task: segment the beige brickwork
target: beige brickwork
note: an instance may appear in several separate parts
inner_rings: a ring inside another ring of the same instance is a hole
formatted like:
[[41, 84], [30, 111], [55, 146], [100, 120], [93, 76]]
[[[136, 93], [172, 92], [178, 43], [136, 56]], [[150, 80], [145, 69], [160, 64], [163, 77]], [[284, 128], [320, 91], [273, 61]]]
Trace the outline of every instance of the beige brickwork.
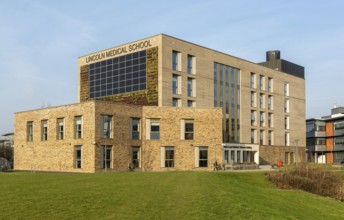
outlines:
[[[142, 159], [140, 169], [160, 171], [167, 170], [186, 170], [195, 169], [195, 147], [206, 145], [209, 149], [209, 162], [207, 168], [197, 168], [201, 170], [212, 169], [213, 158], [214, 154], [213, 147], [215, 143], [219, 144], [221, 137], [221, 124], [222, 110], [218, 108], [203, 108], [205, 109], [162, 107], [145, 107], [117, 104], [100, 101], [91, 101], [78, 104], [62, 106], [17, 113], [15, 115], [15, 170], [51, 171], [74, 172], [96, 172], [105, 170], [101, 167], [101, 147], [105, 145], [112, 147], [111, 164], [107, 171], [124, 171], [128, 169], [128, 165], [131, 161], [131, 147], [139, 147]], [[160, 146], [175, 146], [175, 168], [161, 168]], [[151, 118], [160, 119], [160, 140], [146, 140], [146, 120]], [[181, 123], [182, 119], [194, 119], [194, 140], [181, 140]], [[101, 135], [101, 115], [112, 115], [112, 137], [104, 139]], [[131, 140], [131, 128], [132, 118], [141, 118], [140, 129], [140, 140]], [[74, 116], [82, 116], [82, 128], [83, 134], [81, 139], [75, 139]], [[82, 146], [82, 168], [75, 168], [74, 146]], [[57, 140], [57, 121], [63, 117], [65, 127], [64, 140]], [[48, 120], [48, 140], [42, 141], [41, 120]], [[33, 121], [33, 141], [27, 141], [27, 125], [29, 121]], [[220, 147], [217, 151], [218, 162], [222, 162]]]

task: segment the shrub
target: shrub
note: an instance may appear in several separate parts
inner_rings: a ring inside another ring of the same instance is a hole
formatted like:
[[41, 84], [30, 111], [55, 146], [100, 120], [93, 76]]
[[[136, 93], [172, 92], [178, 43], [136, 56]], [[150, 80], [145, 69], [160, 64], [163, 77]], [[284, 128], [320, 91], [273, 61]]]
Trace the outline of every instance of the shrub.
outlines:
[[308, 164], [300, 164], [296, 166], [289, 168], [284, 168], [282, 171], [274, 173], [266, 173], [267, 177], [279, 187], [281, 188], [294, 189], [298, 189], [323, 196], [331, 197], [339, 200], [344, 201], [344, 175], [339, 175], [332, 171], [327, 170], [326, 168]]

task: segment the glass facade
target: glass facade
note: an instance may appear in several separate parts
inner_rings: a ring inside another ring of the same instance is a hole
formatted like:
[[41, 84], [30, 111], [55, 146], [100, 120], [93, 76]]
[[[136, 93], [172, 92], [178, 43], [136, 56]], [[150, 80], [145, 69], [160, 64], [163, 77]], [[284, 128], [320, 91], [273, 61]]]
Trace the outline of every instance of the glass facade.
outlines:
[[89, 81], [89, 92], [90, 98], [96, 98], [106, 96], [137, 91], [146, 89], [146, 51], [142, 51], [134, 53], [90, 64]]
[[223, 122], [224, 127], [223, 134], [223, 142], [230, 143], [240, 143], [240, 70], [234, 67], [229, 66], [219, 63], [214, 62], [214, 107], [222, 107], [224, 111]]

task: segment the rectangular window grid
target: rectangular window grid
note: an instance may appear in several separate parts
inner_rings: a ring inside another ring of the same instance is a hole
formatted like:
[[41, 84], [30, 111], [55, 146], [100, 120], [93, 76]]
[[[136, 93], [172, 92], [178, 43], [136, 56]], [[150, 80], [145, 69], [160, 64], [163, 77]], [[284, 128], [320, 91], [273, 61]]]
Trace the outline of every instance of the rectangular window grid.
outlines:
[[90, 65], [89, 82], [90, 94], [90, 98], [96, 98], [106, 96], [137, 91], [146, 89], [146, 50], [138, 52], [91, 64]]

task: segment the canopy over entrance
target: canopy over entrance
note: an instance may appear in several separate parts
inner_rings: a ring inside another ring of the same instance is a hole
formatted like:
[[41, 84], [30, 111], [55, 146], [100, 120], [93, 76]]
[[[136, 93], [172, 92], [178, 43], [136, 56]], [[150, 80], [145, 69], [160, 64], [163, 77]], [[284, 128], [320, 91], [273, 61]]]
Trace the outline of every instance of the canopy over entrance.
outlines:
[[223, 157], [224, 164], [243, 163], [251, 163], [256, 162], [254, 163], [259, 164], [259, 145], [251, 144], [228, 143], [227, 143], [223, 143], [222, 145], [223, 149]]

